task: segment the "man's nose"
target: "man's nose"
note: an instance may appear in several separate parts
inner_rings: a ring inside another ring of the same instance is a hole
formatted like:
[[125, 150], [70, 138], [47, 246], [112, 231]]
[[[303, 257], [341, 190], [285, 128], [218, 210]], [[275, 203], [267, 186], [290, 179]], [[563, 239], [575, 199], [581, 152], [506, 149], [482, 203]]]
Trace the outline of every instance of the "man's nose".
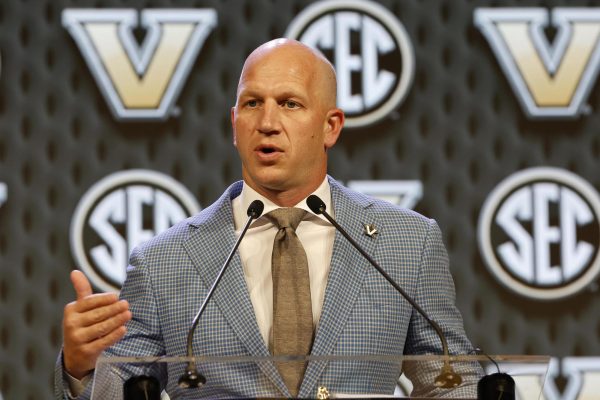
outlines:
[[268, 134], [277, 134], [280, 130], [280, 122], [279, 107], [277, 103], [271, 102], [265, 102], [263, 108], [260, 118], [258, 122], [258, 129], [261, 133]]

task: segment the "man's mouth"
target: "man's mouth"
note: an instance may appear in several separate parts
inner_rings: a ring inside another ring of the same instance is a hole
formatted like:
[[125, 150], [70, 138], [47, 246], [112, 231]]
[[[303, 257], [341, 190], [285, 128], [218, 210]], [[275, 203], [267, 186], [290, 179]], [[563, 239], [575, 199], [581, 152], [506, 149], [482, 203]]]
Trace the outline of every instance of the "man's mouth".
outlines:
[[263, 154], [271, 154], [277, 152], [281, 152], [281, 149], [277, 148], [276, 146], [268, 145], [261, 145], [257, 147], [256, 151], [257, 151]]

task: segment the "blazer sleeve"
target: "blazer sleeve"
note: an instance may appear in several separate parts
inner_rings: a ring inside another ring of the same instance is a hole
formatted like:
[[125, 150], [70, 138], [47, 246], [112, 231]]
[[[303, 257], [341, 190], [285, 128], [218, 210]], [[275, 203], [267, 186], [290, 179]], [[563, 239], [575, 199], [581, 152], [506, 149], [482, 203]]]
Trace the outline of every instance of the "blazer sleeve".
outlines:
[[[453, 279], [450, 273], [448, 256], [442, 240], [440, 229], [434, 220], [429, 220], [429, 225], [422, 249], [420, 266], [415, 294], [415, 300], [429, 316], [433, 320], [439, 324], [447, 340], [450, 355], [462, 355], [473, 354], [473, 347], [468, 339], [464, 330], [462, 317], [455, 304], [455, 291]], [[457, 397], [476, 396], [476, 384], [484, 372], [478, 363], [473, 363], [469, 365], [454, 365], [455, 371], [463, 377], [463, 384], [459, 390], [440, 389], [434, 386], [434, 381], [440, 372], [440, 363], [433, 363], [429, 365], [404, 365], [404, 372], [413, 384], [414, 388], [411, 395], [417, 397]], [[417, 311], [413, 309], [406, 340], [404, 353], [413, 355], [430, 354], [443, 354], [442, 344], [435, 330]]]

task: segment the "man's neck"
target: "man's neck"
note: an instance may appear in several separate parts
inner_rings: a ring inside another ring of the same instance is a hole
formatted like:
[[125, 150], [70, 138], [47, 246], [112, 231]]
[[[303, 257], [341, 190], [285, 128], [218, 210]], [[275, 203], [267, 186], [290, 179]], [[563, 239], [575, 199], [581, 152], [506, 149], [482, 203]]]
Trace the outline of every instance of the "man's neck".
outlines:
[[307, 197], [316, 190], [318, 186], [317, 186], [309, 190], [304, 190], [276, 191], [262, 191], [256, 190], [261, 194], [271, 201], [277, 205], [281, 207], [293, 207]]
[[244, 182], [248, 185], [255, 191], [280, 207], [293, 207], [299, 203], [317, 190], [322, 183], [322, 180], [313, 186], [281, 191], [266, 189], [268, 188], [255, 187], [247, 182]]
[[270, 193], [263, 193], [262, 195], [276, 204], [280, 207], [293, 207], [299, 203], [311, 194], [316, 188], [312, 190], [306, 191], [307, 190], [301, 191], [290, 191]]

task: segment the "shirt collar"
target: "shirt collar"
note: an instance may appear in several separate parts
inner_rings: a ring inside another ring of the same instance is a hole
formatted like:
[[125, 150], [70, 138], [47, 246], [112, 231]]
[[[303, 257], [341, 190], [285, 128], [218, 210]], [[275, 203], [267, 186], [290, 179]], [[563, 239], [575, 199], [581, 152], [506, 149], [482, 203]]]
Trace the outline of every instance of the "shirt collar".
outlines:
[[[248, 208], [252, 201], [257, 200], [261, 200], [264, 204], [264, 209], [262, 215], [255, 221], [251, 225], [251, 227], [260, 226], [270, 222], [264, 217], [267, 213], [281, 207], [265, 197], [261, 195], [244, 182], [241, 194], [233, 200], [232, 204], [236, 230], [241, 230], [245, 224], [248, 218], [246, 213]], [[331, 190], [329, 182], [326, 176], [321, 184], [313, 193], [322, 199], [326, 206], [327, 212], [333, 216], [333, 209], [331, 206]], [[293, 206], [308, 211], [306, 219], [316, 222], [330, 224], [322, 215], [315, 215], [306, 204], [306, 198]]]

